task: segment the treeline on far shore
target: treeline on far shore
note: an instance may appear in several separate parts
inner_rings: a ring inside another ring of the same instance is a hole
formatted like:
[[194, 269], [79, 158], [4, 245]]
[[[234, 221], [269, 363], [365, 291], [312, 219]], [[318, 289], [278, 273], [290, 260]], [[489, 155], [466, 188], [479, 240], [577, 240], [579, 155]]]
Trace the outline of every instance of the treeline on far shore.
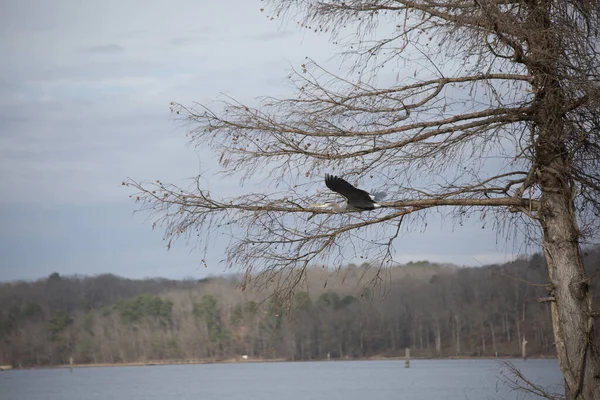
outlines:
[[[415, 357], [482, 356], [519, 356], [522, 342], [526, 338], [528, 354], [552, 356], [555, 352], [548, 304], [539, 302], [539, 298], [548, 297], [546, 265], [542, 255], [537, 254], [504, 264], [470, 268], [422, 261], [386, 269], [384, 282], [377, 286], [367, 286], [375, 270], [367, 265], [348, 265], [334, 274], [322, 267], [307, 270], [306, 279], [284, 303], [271, 295], [269, 287], [260, 290], [240, 288], [241, 279], [238, 275], [181, 281], [162, 279], [131, 280], [108, 274], [96, 276], [61, 276], [58, 272], [38, 281], [0, 283], [0, 365], [27, 367], [67, 364], [71, 358], [77, 364], [130, 363], [166, 360], [222, 360], [240, 358], [302, 360], [401, 356], [408, 346]], [[585, 262], [588, 274], [600, 270], [600, 247], [586, 251]], [[600, 302], [600, 286], [593, 281], [591, 288], [595, 294], [595, 301]]]

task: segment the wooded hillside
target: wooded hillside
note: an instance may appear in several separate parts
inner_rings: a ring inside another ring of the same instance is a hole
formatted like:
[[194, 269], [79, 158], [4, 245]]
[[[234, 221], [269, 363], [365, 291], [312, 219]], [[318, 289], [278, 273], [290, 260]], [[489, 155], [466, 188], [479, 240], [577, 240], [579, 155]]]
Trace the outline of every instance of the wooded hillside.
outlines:
[[[182, 359], [232, 359], [247, 355], [251, 358], [281, 358], [299, 360], [333, 358], [356, 358], [376, 356], [399, 356], [409, 346], [415, 356], [468, 356], [519, 355], [521, 338], [526, 337], [529, 355], [555, 354], [548, 306], [538, 302], [538, 298], [550, 296], [545, 286], [545, 261], [539, 254], [507, 264], [470, 268], [419, 262], [395, 267], [385, 271], [384, 282], [373, 288], [364, 286], [375, 273], [365, 265], [350, 265], [335, 274], [320, 268], [310, 269], [306, 282], [288, 303], [268, 297], [269, 291], [241, 290], [236, 276], [180, 281], [161, 279], [131, 280], [112, 275], [63, 277], [57, 273], [36, 282], [0, 283], [0, 363], [26, 367], [67, 363], [71, 356], [76, 363], [103, 363]], [[600, 249], [593, 249], [586, 256], [586, 268], [591, 272], [600, 270]], [[597, 285], [592, 289], [598, 302], [600, 291]]]

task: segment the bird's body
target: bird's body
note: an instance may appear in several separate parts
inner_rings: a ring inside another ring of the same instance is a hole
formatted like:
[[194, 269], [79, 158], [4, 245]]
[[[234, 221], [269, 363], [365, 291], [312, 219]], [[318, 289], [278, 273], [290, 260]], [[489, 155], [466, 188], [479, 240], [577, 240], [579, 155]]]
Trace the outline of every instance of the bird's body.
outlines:
[[340, 207], [338, 204], [326, 204], [317, 207], [327, 207], [332, 206], [337, 211], [345, 210], [348, 211], [363, 211], [372, 210], [382, 206], [376, 201], [386, 195], [382, 193], [369, 194], [371, 193], [355, 187], [343, 179], [339, 177], [327, 174], [325, 176], [325, 183], [328, 188], [333, 191], [340, 194], [346, 198], [347, 204], [345, 208]]

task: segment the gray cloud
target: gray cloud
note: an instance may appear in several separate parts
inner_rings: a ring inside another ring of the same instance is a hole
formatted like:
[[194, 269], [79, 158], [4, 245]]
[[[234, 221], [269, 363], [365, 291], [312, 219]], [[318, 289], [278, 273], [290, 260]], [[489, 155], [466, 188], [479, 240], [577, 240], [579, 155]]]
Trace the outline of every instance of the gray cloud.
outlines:
[[0, 115], [0, 131], [4, 130], [3, 129], [13, 125], [24, 123], [28, 122], [30, 119], [30, 117], [21, 116], [15, 115]]
[[85, 47], [80, 50], [85, 53], [108, 54], [115, 54], [122, 53], [126, 50], [124, 48], [118, 45], [114, 44], [107, 45], [100, 45]]
[[175, 37], [177, 38], [173, 38], [169, 39], [169, 44], [170, 44], [174, 46], [184, 46], [186, 45], [193, 44], [196, 39], [198, 38], [194, 37]]
[[283, 30], [285, 31], [269, 32], [268, 32], [252, 36], [253, 39], [261, 41], [271, 41], [273, 40], [282, 39], [293, 36], [295, 34], [293, 31], [287, 30]]
[[45, 32], [51, 31], [56, 28], [56, 25], [54, 24], [43, 23], [41, 24], [36, 26], [32, 28], [34, 31]]

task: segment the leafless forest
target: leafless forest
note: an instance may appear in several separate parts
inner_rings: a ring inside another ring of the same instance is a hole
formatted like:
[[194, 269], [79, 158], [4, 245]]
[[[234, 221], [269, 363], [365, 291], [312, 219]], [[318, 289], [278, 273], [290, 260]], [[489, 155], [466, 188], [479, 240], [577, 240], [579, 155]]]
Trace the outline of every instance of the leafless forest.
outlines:
[[[176, 281], [163, 279], [131, 280], [112, 275], [63, 277], [56, 273], [39, 281], [2, 283], [0, 287], [0, 364], [26, 367], [64, 364], [72, 357], [75, 363], [106, 363], [190, 359], [221, 360], [241, 358], [302, 360], [401, 356], [408, 346], [414, 355], [422, 357], [475, 356], [520, 356], [520, 343], [525, 335], [530, 355], [555, 355], [549, 306], [537, 300], [547, 295], [545, 259], [539, 254], [507, 264], [468, 268], [422, 262], [411, 263], [384, 270], [384, 282], [374, 286], [366, 284], [375, 273], [375, 269], [350, 264], [336, 274], [320, 268], [309, 269], [306, 282], [288, 303], [272, 298], [268, 287], [260, 291], [240, 288], [241, 276]], [[586, 262], [587, 273], [600, 272], [600, 248], [587, 251]], [[593, 287], [595, 301], [600, 302], [600, 288]]]

